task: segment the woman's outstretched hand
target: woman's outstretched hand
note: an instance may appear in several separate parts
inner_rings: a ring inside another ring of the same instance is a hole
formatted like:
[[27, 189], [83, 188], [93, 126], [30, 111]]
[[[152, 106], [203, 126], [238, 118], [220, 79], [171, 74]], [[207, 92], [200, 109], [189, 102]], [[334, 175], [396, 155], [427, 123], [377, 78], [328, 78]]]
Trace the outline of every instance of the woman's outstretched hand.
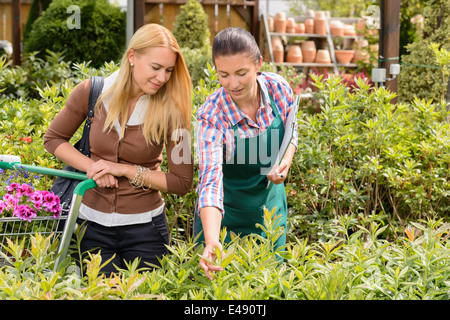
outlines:
[[216, 260], [217, 256], [216, 255], [216, 247], [221, 253], [222, 251], [222, 246], [219, 242], [211, 244], [207, 244], [205, 247], [199, 263], [200, 266], [204, 271], [207, 277], [211, 280], [213, 280], [213, 273], [217, 271], [222, 271], [223, 269], [222, 267], [218, 266], [213, 263], [212, 262]]

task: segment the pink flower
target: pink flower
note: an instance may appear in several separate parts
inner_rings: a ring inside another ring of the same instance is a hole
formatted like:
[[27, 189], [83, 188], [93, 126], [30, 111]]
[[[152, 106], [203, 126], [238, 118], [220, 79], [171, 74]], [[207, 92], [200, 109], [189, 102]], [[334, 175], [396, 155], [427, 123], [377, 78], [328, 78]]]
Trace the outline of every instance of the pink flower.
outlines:
[[51, 208], [50, 210], [53, 214], [53, 217], [56, 218], [60, 217], [61, 213], [61, 206], [59, 205], [56, 206]]
[[3, 196], [3, 201], [5, 201], [10, 208], [16, 206], [19, 202], [20, 199], [15, 196], [11, 194], [7, 194]]
[[11, 183], [10, 185], [6, 186], [6, 189], [8, 193], [12, 193], [16, 190], [19, 189], [20, 185], [17, 183]]
[[56, 218], [61, 215], [61, 210], [60, 199], [53, 192], [36, 190], [34, 191], [32, 185], [25, 184], [19, 185], [18, 183], [14, 183], [7, 186], [7, 192], [0, 201], [0, 215], [7, 216], [15, 216], [21, 219], [29, 221], [34, 217], [38, 216], [47, 216], [51, 215]]
[[27, 184], [25, 184], [25, 183], [21, 185], [19, 189], [20, 189], [21, 193], [27, 195], [27, 196], [31, 196], [33, 194], [33, 190], [31, 186]]
[[56, 202], [56, 200], [57, 198], [60, 199], [57, 197], [51, 192], [47, 192], [47, 193], [43, 195], [43, 200], [46, 202]]
[[13, 215], [14, 215], [24, 220], [28, 220], [30, 223], [32, 218], [36, 216], [36, 211], [28, 206], [29, 205], [20, 205], [13, 211]]
[[41, 209], [41, 206], [44, 200], [43, 197], [42, 193], [39, 191], [35, 191], [29, 198], [31, 202], [33, 202], [34, 205], [37, 210]]
[[8, 206], [6, 202], [2, 200], [0, 200], [0, 214], [4, 213], [3, 212]]

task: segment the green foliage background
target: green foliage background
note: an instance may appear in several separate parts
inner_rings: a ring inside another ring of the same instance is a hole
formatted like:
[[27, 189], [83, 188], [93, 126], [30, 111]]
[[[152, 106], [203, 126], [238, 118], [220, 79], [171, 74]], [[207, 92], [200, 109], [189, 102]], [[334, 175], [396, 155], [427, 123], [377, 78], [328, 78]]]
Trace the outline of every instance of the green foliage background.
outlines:
[[408, 54], [402, 56], [402, 65], [401, 72], [399, 76], [399, 97], [400, 101], [412, 102], [416, 96], [420, 99], [431, 99], [435, 102], [439, 102], [447, 90], [448, 74], [443, 80], [441, 68], [437, 63], [435, 55], [429, 46], [432, 43], [437, 43], [440, 49], [450, 50], [450, 1], [446, 0], [432, 0], [427, 2], [424, 13], [424, 27], [420, 35], [418, 40], [412, 43], [407, 46]]
[[[66, 61], [79, 62], [91, 61], [92, 66], [99, 67], [103, 65], [105, 61], [118, 61], [123, 53], [125, 44], [125, 12], [121, 12], [119, 8], [111, 4], [106, 0], [54, 0], [39, 18], [33, 23], [32, 28], [24, 40], [24, 51], [28, 53], [35, 51], [39, 51], [42, 58], [46, 50], [57, 52], [63, 52]], [[69, 29], [67, 25], [67, 21], [73, 12], [67, 12], [69, 7], [74, 5], [80, 8], [80, 28]]]
[[208, 18], [199, 0], [188, 0], [185, 4], [180, 7], [180, 13], [178, 14], [174, 23], [174, 28], [172, 31], [180, 47], [184, 48], [208, 50], [210, 43], [210, 32], [208, 26]]

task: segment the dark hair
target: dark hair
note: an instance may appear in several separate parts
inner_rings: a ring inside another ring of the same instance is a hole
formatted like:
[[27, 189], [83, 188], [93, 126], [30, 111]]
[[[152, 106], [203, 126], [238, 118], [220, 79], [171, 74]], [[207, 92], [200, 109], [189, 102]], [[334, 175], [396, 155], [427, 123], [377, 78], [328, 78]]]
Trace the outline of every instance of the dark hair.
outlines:
[[250, 57], [257, 63], [260, 61], [261, 55], [258, 45], [255, 39], [251, 33], [246, 30], [242, 28], [236, 27], [229, 27], [224, 29], [217, 34], [214, 39], [212, 49], [212, 58], [214, 63], [216, 57], [223, 56], [233, 55], [241, 53], [246, 53]]

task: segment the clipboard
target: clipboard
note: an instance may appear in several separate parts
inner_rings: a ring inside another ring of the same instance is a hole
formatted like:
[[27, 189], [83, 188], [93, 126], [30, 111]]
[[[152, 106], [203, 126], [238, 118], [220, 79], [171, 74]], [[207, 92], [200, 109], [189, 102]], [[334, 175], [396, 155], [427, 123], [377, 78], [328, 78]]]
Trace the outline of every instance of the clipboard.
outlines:
[[[273, 166], [272, 167], [269, 172], [276, 166], [278, 166], [283, 158], [292, 139], [294, 132], [295, 126], [297, 122], [297, 117], [300, 99], [300, 96], [297, 96], [295, 100], [294, 107], [289, 114], [286, 120], [284, 136], [278, 153]], [[269, 179], [266, 189], [270, 186], [271, 181]]]

